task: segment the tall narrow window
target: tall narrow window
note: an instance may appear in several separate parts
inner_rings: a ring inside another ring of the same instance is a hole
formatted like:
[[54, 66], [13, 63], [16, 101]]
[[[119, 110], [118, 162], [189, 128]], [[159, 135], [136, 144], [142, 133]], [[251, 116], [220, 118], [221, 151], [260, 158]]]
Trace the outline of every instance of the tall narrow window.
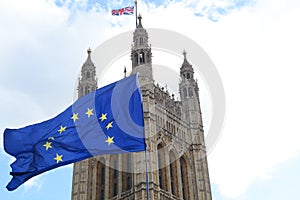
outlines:
[[170, 163], [170, 170], [171, 184], [171, 192], [173, 195], [175, 190], [174, 186], [175, 182], [174, 184], [174, 171], [172, 170], [173, 166], [173, 163]]
[[165, 157], [163, 147], [160, 143], [157, 148], [158, 148], [158, 160], [159, 176], [159, 185], [161, 189], [166, 190], [167, 190], [166, 172], [166, 167], [164, 161], [165, 163]]
[[117, 194], [117, 183], [114, 183], [113, 190], [113, 196], [116, 196]]
[[190, 88], [189, 86], [188, 91], [190, 97], [193, 97], [193, 91], [191, 87]]
[[131, 158], [131, 154], [129, 153], [127, 156], [127, 172], [128, 170], [127, 179], [127, 190], [131, 189], [132, 187], [132, 169], [131, 165], [132, 167], [131, 162], [132, 162]]
[[85, 88], [85, 94], [88, 94], [90, 91], [90, 89], [87, 85]]
[[138, 55], [136, 52], [134, 55], [134, 60], [136, 65], [138, 65], [138, 58], [139, 60]]
[[132, 180], [130, 176], [128, 176], [127, 179], [127, 190], [130, 190], [132, 186]]
[[90, 72], [88, 70], [87, 74], [87, 78], [90, 78]]
[[103, 164], [101, 167], [101, 184], [103, 184], [104, 186], [105, 182], [105, 167]]
[[104, 193], [105, 189], [105, 161], [104, 159], [100, 159], [102, 160], [98, 161], [97, 166], [97, 178], [98, 176], [97, 182], [97, 186], [100, 187], [96, 190], [99, 191], [99, 198], [100, 200], [104, 200], [105, 198], [104, 199], [105, 191]]
[[170, 152], [169, 160], [170, 164], [169, 166], [170, 168], [171, 187], [171, 192], [176, 196], [178, 196], [178, 180], [177, 167], [176, 158], [174, 152]]
[[187, 97], [187, 92], [186, 88], [183, 88], [184, 97]]
[[100, 193], [100, 200], [105, 200], [105, 192], [104, 188], [101, 188]]
[[112, 168], [110, 168], [110, 174], [109, 172], [110, 182], [110, 187], [109, 185], [110, 193], [109, 191], [110, 195], [110, 199], [111, 198], [117, 195], [118, 193], [118, 175], [119, 173], [117, 169], [118, 165], [118, 159], [117, 155], [112, 155], [110, 161], [111, 166], [113, 164]]
[[186, 161], [182, 156], [180, 159], [181, 181], [182, 183], [182, 190], [183, 198], [184, 200], [188, 200], [190, 196], [189, 194], [189, 190], [188, 175], [188, 171], [187, 166], [188, 168]]
[[127, 154], [122, 154], [123, 171], [122, 174], [122, 191], [124, 192], [131, 189], [132, 187], [132, 161], [131, 154], [129, 153]]
[[145, 63], [145, 59], [144, 52], [141, 52], [140, 55], [140, 63]]
[[140, 38], [140, 45], [143, 45], [143, 38]]

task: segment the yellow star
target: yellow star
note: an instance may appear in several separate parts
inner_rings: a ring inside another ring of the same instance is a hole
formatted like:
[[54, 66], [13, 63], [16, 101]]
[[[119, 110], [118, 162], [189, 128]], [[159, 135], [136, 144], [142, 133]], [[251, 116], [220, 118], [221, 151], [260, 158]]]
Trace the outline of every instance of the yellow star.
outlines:
[[89, 115], [88, 116], [89, 119], [92, 114], [93, 116], [93, 109], [89, 109], [88, 107], [88, 110], [85, 114]]
[[57, 131], [61, 134], [64, 130], [65, 131], [67, 127], [65, 126], [66, 127], [60, 126], [60, 129]]
[[73, 117], [72, 115], [71, 120], [72, 118], [74, 122], [79, 119], [78, 117], [78, 113], [73, 113]]
[[111, 143], [114, 143], [113, 139], [115, 138], [113, 137], [109, 137], [108, 135], [108, 139], [104, 142], [108, 143], [109, 146]]
[[49, 137], [48, 140], [55, 140], [54, 137]]
[[107, 117], [107, 113], [104, 114], [102, 114], [102, 116], [98, 119], [101, 119], [101, 122], [107, 119], [106, 115]]
[[47, 142], [43, 145], [46, 149], [46, 151], [50, 148], [52, 148], [52, 145], [51, 147], [52, 142], [45, 141]]
[[64, 161], [62, 159], [63, 155], [58, 155], [56, 152], [56, 157], [53, 159], [56, 160], [57, 163]]
[[107, 124], [106, 129], [109, 130], [107, 129], [114, 127], [112, 126], [113, 122], [111, 122]]

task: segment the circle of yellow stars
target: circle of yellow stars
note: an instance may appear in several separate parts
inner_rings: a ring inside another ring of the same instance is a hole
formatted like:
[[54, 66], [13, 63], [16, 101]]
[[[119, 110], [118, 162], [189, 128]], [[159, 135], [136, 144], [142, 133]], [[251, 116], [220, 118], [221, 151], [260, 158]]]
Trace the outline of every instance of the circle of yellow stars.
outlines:
[[[55, 139], [54, 137], [49, 137], [47, 142], [41, 146], [45, 147], [45, 151], [48, 151], [49, 149], [53, 149], [53, 148], [52, 144]], [[53, 159], [56, 161], [57, 165], [59, 162], [63, 162], [63, 155], [61, 154], [56, 153], [56, 155]], [[109, 146], [114, 143], [114, 136], [110, 137], [111, 136], [107, 136], [107, 138], [105, 141]], [[60, 125], [59, 129], [56, 131], [60, 134], [62, 134], [67, 130], [67, 126]], [[87, 110], [85, 113], [88, 118], [90, 118], [93, 114], [94, 116], [93, 110], [92, 108], [87, 108]], [[79, 113], [73, 113], [71, 119], [72, 119], [74, 123], [78, 120], [79, 120]], [[102, 113], [99, 119], [101, 122], [105, 122], [107, 119], [107, 113]], [[111, 121], [107, 123], [105, 127], [107, 131], [112, 128], [113, 128], [113, 121]]]

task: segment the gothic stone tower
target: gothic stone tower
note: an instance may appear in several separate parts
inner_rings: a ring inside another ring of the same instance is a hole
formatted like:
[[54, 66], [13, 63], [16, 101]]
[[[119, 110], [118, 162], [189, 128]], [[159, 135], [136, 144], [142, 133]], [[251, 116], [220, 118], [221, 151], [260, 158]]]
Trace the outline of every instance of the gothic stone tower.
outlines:
[[[85, 160], [74, 164], [72, 192], [72, 200], [102, 200], [106, 199], [115, 200], [121, 200], [146, 199], [147, 193], [146, 179], [148, 182], [148, 191], [149, 199], [174, 200], [211, 200], [211, 194], [203, 127], [198, 85], [194, 78], [194, 71], [192, 65], [188, 62], [185, 50], [183, 63], [180, 69], [180, 78], [179, 89], [181, 101], [176, 101], [173, 95], [158, 85], [154, 84], [152, 72], [152, 57], [151, 48], [149, 44], [147, 31], [142, 26], [142, 18], [139, 14], [139, 23], [133, 34], [133, 43], [131, 51], [132, 69], [132, 74], [139, 73], [139, 77], [142, 93], [147, 151], [137, 153], [101, 156]], [[97, 81], [95, 75], [95, 67], [91, 60], [90, 55], [91, 51], [88, 49], [88, 58], [82, 67], [78, 90], [79, 97], [97, 88]], [[147, 161], [148, 180], [146, 174], [146, 163]]]

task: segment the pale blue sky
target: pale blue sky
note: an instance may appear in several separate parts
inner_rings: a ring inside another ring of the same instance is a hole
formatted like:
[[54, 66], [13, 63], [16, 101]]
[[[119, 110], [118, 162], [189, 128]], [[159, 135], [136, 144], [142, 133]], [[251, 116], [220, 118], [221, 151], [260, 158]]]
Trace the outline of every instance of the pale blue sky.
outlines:
[[[139, 11], [143, 16], [143, 25], [147, 28], [164, 28], [181, 33], [197, 42], [208, 54], [215, 64], [223, 81], [226, 95], [226, 118], [221, 138], [212, 153], [208, 156], [213, 195], [215, 199], [226, 200], [246, 200], [259, 199], [266, 200], [299, 199], [300, 139], [298, 127], [300, 110], [299, 81], [299, 48], [300, 44], [298, 24], [300, 4], [298, 0], [268, 0], [256, 1], [246, 0], [242, 1], [234, 0], [177, 0], [159, 1], [139, 0]], [[31, 0], [24, 1], [0, 0], [0, 110], [1, 114], [0, 129], [1, 134], [6, 127], [16, 128], [46, 120], [56, 115], [72, 103], [76, 95], [76, 83], [81, 65], [86, 60], [86, 50], [89, 46], [93, 49], [112, 36], [134, 28], [134, 20], [133, 16], [111, 17], [110, 9], [134, 4], [131, 0], [115, 1], [81, 1], [77, 0], [61, 1]], [[71, 166], [63, 167], [43, 174], [12, 192], [8, 192], [5, 187], [10, 179], [10, 169], [9, 164], [12, 160], [3, 150], [3, 141], [1, 136], [0, 163], [0, 198], [5, 200], [28, 199], [32, 200], [49, 199], [70, 199], [71, 192], [72, 170]]]

